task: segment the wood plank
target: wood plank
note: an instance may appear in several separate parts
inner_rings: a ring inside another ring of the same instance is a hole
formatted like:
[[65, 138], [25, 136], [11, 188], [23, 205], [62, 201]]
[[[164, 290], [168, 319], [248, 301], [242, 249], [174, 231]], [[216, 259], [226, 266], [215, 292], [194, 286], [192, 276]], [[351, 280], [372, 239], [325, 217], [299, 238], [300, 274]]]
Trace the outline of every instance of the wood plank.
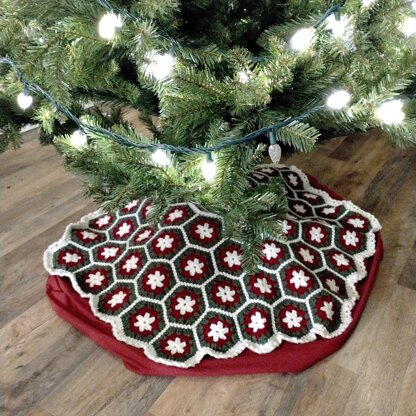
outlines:
[[146, 377], [137, 375], [126, 370], [121, 362], [98, 348], [74, 371], [55, 387], [51, 393], [40, 402], [41, 406], [52, 414], [71, 416], [89, 416], [98, 415], [102, 416], [127, 415], [144, 415], [154, 401], [169, 384], [171, 380], [170, 378]]
[[68, 374], [77, 369], [86, 357], [96, 350], [96, 346], [87, 338], [57, 317], [50, 306], [48, 301], [44, 298], [1, 329], [0, 334], [0, 384], [3, 390], [0, 411], [14, 416], [25, 413], [50, 392], [60, 380], [66, 378]]
[[46, 411], [40, 407], [37, 406], [33, 408], [24, 416], [55, 416], [50, 413]]
[[415, 345], [411, 354], [412, 358], [406, 371], [399, 395], [398, 399], [395, 405], [395, 410], [392, 416], [412, 416], [416, 415], [415, 385], [416, 381], [416, 347]]
[[[290, 413], [291, 416], [306, 415], [312, 416], [331, 415], [337, 415], [341, 414], [349, 399], [352, 390], [358, 378], [358, 375], [342, 367], [337, 366], [328, 362], [323, 362], [309, 370], [312, 374], [307, 384], [299, 393], [295, 405]], [[278, 409], [277, 414], [283, 414]]]
[[[372, 350], [367, 356], [362, 366], [359, 377], [352, 391], [343, 415], [354, 416], [368, 416], [389, 415], [393, 414], [400, 392], [403, 379], [410, 364], [416, 341], [416, 315], [413, 310], [416, 303], [416, 292], [407, 288], [397, 286], [391, 289], [391, 298], [379, 324], [376, 332], [371, 341]], [[413, 309], [408, 308], [413, 304]]]
[[[415, 280], [416, 272], [416, 261], [415, 256], [411, 255], [407, 258], [407, 262], [405, 264], [403, 272], [400, 275], [399, 281], [398, 281], [400, 285], [407, 287], [411, 289], [416, 290], [416, 278]], [[410, 249], [410, 253], [416, 253], [416, 240]]]
[[21, 169], [26, 168], [34, 161], [38, 161], [57, 152], [49, 146], [40, 146], [38, 138], [39, 136], [39, 131], [35, 129], [24, 134], [24, 141], [21, 147], [15, 151], [11, 149], [5, 152], [0, 154], [0, 179], [9, 175]]
[[279, 403], [291, 378], [283, 375], [251, 375], [235, 377], [203, 378], [189, 378], [183, 377], [175, 379], [148, 411], [153, 416], [189, 415], [208, 416], [221, 416], [236, 415], [245, 416], [261, 414], [265, 416], [274, 414]]

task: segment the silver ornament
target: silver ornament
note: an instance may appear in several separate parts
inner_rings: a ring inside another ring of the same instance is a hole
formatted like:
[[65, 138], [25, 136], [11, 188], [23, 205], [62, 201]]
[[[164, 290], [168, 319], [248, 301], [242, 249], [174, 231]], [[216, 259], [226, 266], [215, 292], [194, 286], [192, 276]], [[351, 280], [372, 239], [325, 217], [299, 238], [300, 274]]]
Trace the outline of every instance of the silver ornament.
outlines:
[[268, 152], [271, 159], [273, 163], [277, 164], [280, 161], [282, 153], [281, 146], [280, 148], [279, 144], [271, 144], [270, 146], [269, 144]]

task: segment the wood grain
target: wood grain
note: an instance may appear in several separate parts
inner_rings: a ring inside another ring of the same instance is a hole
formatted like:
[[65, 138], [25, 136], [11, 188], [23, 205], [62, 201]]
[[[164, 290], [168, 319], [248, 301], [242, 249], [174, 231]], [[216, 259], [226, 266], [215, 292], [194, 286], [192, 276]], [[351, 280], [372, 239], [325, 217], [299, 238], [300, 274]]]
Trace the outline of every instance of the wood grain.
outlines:
[[[92, 416], [96, 415], [115, 416], [168, 416], [173, 415], [266, 416], [339, 415], [416, 416], [415, 388], [416, 372], [416, 264], [414, 258], [416, 246], [416, 152], [412, 150], [393, 150], [379, 132], [339, 138], [327, 142], [314, 153], [293, 155], [284, 160], [318, 177], [321, 181], [381, 219], [386, 253], [379, 276], [362, 318], [350, 339], [340, 351], [302, 373], [200, 378], [145, 377], [126, 371], [121, 361], [111, 356], [54, 314], [44, 294], [46, 274], [42, 265], [42, 252], [61, 236], [67, 224], [96, 208], [92, 202], [83, 199], [79, 180], [65, 172], [60, 164], [60, 158], [52, 147], [41, 147], [37, 140], [37, 131], [28, 132], [22, 150], [0, 154], [0, 416]], [[137, 114], [126, 114], [130, 120], [137, 119]]]

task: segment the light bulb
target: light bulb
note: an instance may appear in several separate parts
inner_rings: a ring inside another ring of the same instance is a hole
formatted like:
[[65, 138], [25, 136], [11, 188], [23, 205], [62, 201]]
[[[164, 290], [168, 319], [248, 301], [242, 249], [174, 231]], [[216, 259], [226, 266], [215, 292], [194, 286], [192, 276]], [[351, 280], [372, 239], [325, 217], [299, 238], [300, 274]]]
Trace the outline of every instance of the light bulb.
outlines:
[[206, 181], [211, 182], [215, 177], [217, 169], [215, 161], [214, 161], [210, 155], [208, 155], [206, 159], [205, 158], [201, 165], [201, 170], [204, 177]]
[[375, 112], [375, 116], [381, 121], [385, 124], [391, 125], [394, 124], [398, 124], [402, 122], [405, 118], [405, 114], [402, 110], [404, 104], [399, 100], [388, 101], [383, 103], [379, 106]]
[[347, 26], [349, 21], [349, 19], [344, 17], [345, 16], [341, 16], [339, 20], [337, 20], [334, 14], [333, 14], [328, 17], [326, 25], [326, 28], [331, 31], [334, 37], [339, 38], [344, 38], [346, 33]]
[[77, 130], [73, 132], [70, 137], [70, 141], [71, 145], [75, 147], [80, 148], [87, 145], [87, 136], [82, 132], [83, 131]]
[[158, 149], [152, 153], [152, 158], [155, 163], [156, 164], [163, 167], [164, 166], [166, 166], [170, 164], [170, 159], [166, 152], [165, 151], [161, 149]]
[[19, 94], [18, 93], [17, 99], [18, 105], [24, 110], [25, 110], [31, 106], [33, 102], [33, 98], [30, 94], [25, 91], [24, 91]]
[[351, 99], [351, 95], [345, 90], [338, 90], [330, 94], [326, 101], [326, 105], [331, 109], [335, 110], [339, 110], [343, 108], [349, 103]]
[[311, 45], [315, 32], [316, 31], [312, 28], [303, 28], [294, 33], [294, 34], [290, 40], [290, 44], [292, 48], [293, 49], [297, 51], [303, 51], [307, 49]]
[[409, 37], [415, 34], [416, 32], [416, 18], [412, 17], [407, 17], [403, 23], [402, 27], [401, 29], [405, 36]]
[[238, 71], [237, 77], [239, 82], [245, 84], [249, 82], [250, 80], [251, 73], [247, 71], [240, 71], [239, 73]]
[[155, 51], [146, 54], [146, 58], [150, 61], [145, 67], [144, 70], [146, 74], [155, 78], [158, 80], [162, 80], [170, 75], [175, 65], [176, 61], [174, 57], [169, 53], [161, 54]]
[[110, 40], [114, 38], [117, 28], [122, 28], [122, 21], [121, 17], [113, 13], [106, 13], [101, 19], [99, 23], [98, 30], [100, 35], [103, 39]]

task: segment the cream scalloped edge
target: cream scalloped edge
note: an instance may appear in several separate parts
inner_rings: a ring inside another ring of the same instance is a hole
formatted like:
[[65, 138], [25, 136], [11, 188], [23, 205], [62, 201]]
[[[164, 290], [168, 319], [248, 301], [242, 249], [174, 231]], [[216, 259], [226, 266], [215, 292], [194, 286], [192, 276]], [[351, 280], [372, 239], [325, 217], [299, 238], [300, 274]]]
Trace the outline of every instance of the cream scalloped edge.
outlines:
[[[223, 359], [236, 357], [247, 349], [259, 354], [268, 353], [274, 350], [284, 341], [301, 344], [316, 340], [318, 335], [324, 338], [333, 338], [343, 333], [352, 321], [351, 311], [359, 297], [354, 285], [368, 275], [365, 265], [365, 259], [371, 257], [375, 254], [376, 240], [375, 233], [381, 230], [381, 226], [378, 220], [371, 214], [364, 211], [350, 201], [333, 199], [327, 192], [313, 187], [304, 173], [295, 166], [264, 164], [258, 168], [288, 168], [298, 174], [302, 181], [304, 187], [301, 191], [312, 192], [321, 196], [327, 205], [338, 206], [342, 205], [350, 211], [355, 211], [369, 220], [372, 228], [366, 235], [366, 251], [353, 255], [349, 254], [354, 260], [358, 271], [351, 274], [346, 278], [346, 284], [348, 299], [344, 300], [337, 298], [341, 304], [341, 324], [335, 332], [329, 333], [325, 327], [312, 321], [313, 325], [308, 334], [301, 338], [291, 337], [276, 331], [274, 320], [272, 320], [274, 334], [266, 343], [262, 345], [243, 339], [240, 328], [236, 326], [240, 341], [226, 352], [221, 353], [200, 345], [196, 332], [196, 328], [201, 318], [192, 325], [192, 330], [196, 344], [197, 351], [194, 356], [183, 362], [172, 361], [158, 356], [156, 351], [152, 344], [164, 334], [165, 330], [160, 333], [149, 344], [124, 335], [120, 316], [110, 316], [100, 313], [97, 309], [97, 295], [85, 293], [78, 284], [74, 274], [68, 271], [53, 268], [53, 253], [63, 247], [70, 242], [70, 233], [72, 228], [87, 228], [90, 221], [104, 214], [103, 210], [99, 209], [82, 217], [79, 221], [68, 225], [61, 239], [48, 247], [43, 256], [44, 266], [50, 274], [70, 278], [73, 287], [80, 296], [88, 299], [93, 314], [102, 321], [111, 324], [113, 334], [116, 339], [138, 348], [142, 348], [146, 356], [153, 361], [167, 365], [182, 368], [188, 368], [197, 365], [205, 355]], [[221, 219], [218, 215], [206, 212], [191, 203], [186, 203], [194, 210], [202, 214]], [[231, 313], [221, 310], [222, 315], [237, 316], [242, 307]], [[248, 300], [243, 306], [253, 303], [262, 303], [270, 308], [270, 305], [260, 300]], [[133, 304], [123, 311], [123, 316], [135, 305]], [[275, 275], [288, 261], [280, 265], [278, 270], [273, 270]], [[225, 240], [221, 240], [212, 248], [213, 250]], [[171, 327], [185, 328], [185, 326], [176, 324]], [[271, 272], [267, 268], [260, 266], [261, 270]], [[246, 274], [242, 274], [239, 279], [243, 279]], [[204, 293], [204, 303], [208, 302]], [[309, 314], [313, 319], [313, 315], [309, 309]], [[164, 312], [166, 306], [162, 305]], [[214, 307], [209, 309], [215, 311]], [[310, 294], [305, 301], [311, 296]]]

